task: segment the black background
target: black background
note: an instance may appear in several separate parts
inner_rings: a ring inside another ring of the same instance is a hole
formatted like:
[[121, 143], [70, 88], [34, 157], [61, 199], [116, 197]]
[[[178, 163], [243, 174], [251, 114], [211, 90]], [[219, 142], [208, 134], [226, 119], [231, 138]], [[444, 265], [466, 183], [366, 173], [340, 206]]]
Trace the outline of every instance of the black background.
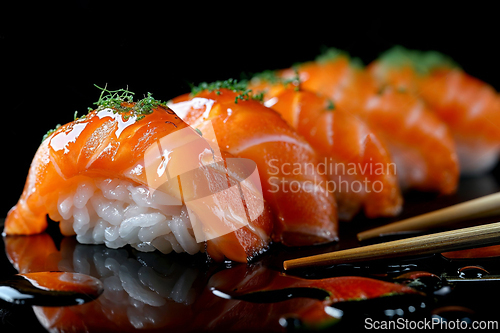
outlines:
[[[0, 218], [16, 203], [22, 190], [30, 163], [45, 133], [59, 123], [63, 124], [72, 120], [75, 110], [82, 114], [98, 99], [99, 92], [92, 84], [107, 85], [110, 89], [129, 88], [139, 97], [150, 91], [157, 99], [166, 100], [189, 91], [189, 84], [238, 77], [242, 74], [287, 67], [294, 63], [313, 59], [323, 47], [336, 47], [362, 59], [366, 65], [391, 46], [400, 44], [409, 48], [440, 51], [452, 57], [469, 73], [500, 89], [500, 49], [498, 45], [498, 22], [495, 9], [486, 7], [437, 9], [434, 4], [413, 3], [407, 8], [396, 6], [366, 6], [360, 3], [340, 6], [338, 2], [294, 3], [279, 6], [246, 2], [237, 5], [209, 2], [202, 5], [190, 1], [170, 2], [160, 7], [148, 1], [67, 1], [61, 2], [21, 2], [0, 4], [0, 136], [2, 151], [0, 162], [3, 183]], [[36, 321], [21, 311], [13, 321], [19, 323]], [[14, 270], [2, 256], [2, 272], [11, 275]]]
[[237, 5], [212, 2], [201, 5], [191, 1], [171, 2], [161, 7], [145, 1], [138, 2], [120, 1], [110, 2], [81, 0], [58, 2], [28, 2], [4, 3], [0, 8], [0, 43], [1, 111], [2, 173], [7, 189], [0, 204], [0, 216], [4, 216], [9, 208], [15, 204], [22, 190], [29, 166], [43, 135], [57, 124], [72, 121], [75, 110], [82, 114], [98, 99], [99, 92], [93, 84], [115, 89], [128, 87], [140, 97], [150, 91], [156, 99], [167, 100], [188, 91], [190, 83], [236, 78], [242, 74], [287, 67], [296, 62], [312, 60], [323, 47], [338, 47], [368, 63], [389, 47], [400, 44], [410, 48], [441, 51], [451, 56], [469, 73], [491, 84], [498, 90], [500, 86], [498, 59], [500, 54], [497, 38], [497, 23], [493, 8], [447, 8], [443, 10], [421, 3], [411, 4], [411, 8], [367, 6], [360, 4], [341, 6], [336, 2], [298, 3], [278, 6], [246, 2]]

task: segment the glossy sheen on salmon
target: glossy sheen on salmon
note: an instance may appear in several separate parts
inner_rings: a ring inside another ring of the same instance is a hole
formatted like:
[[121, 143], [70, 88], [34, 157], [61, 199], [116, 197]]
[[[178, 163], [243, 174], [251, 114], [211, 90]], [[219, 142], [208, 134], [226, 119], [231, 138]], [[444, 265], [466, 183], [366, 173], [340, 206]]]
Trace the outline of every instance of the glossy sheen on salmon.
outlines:
[[213, 126], [218, 144], [223, 149], [238, 157], [248, 158], [256, 162], [259, 171], [264, 197], [271, 206], [276, 219], [273, 239], [288, 245], [308, 245], [333, 241], [337, 239], [337, 211], [334, 197], [326, 189], [325, 176], [317, 172], [317, 156], [312, 147], [274, 111], [253, 100], [241, 100], [234, 102], [239, 93], [226, 89], [221, 89], [216, 91], [203, 91], [194, 96], [186, 94], [173, 99], [169, 106], [187, 123], [205, 133], [207, 125]]
[[[439, 119], [425, 104], [411, 93], [381, 86], [371, 75], [361, 68], [351, 65], [345, 56], [340, 56], [334, 59], [306, 63], [297, 67], [300, 79], [301, 88], [317, 92], [331, 99], [341, 109], [359, 117], [383, 140], [396, 164], [398, 176], [402, 190], [410, 188], [447, 194], [455, 191], [458, 184], [459, 169], [456, 148], [450, 131], [444, 122]], [[286, 78], [290, 78], [291, 70], [284, 70], [279, 75]]]
[[387, 143], [398, 168], [399, 177], [402, 181], [403, 187], [416, 189], [424, 191], [434, 191], [445, 194], [455, 193], [459, 179], [459, 164], [454, 141], [447, 126], [430, 111], [422, 101], [408, 93], [388, 88], [378, 95], [372, 95], [362, 110], [363, 119], [384, 138]]
[[360, 119], [336, 106], [331, 100], [318, 94], [295, 86], [279, 84], [275, 85], [257, 79], [251, 81], [250, 88], [256, 91], [265, 91], [265, 104], [274, 109], [308, 141], [318, 154], [330, 181], [329, 190], [335, 193], [338, 206], [340, 220], [351, 220], [362, 208], [367, 217], [372, 218], [384, 216], [395, 216], [400, 212], [402, 204], [402, 197], [396, 174], [396, 168], [386, 147], [373, 131]]
[[[137, 116], [115, 112], [111, 109], [90, 112], [86, 117], [78, 119], [59, 128], [42, 142], [32, 162], [24, 189], [18, 203], [9, 211], [5, 224], [4, 235], [23, 235], [40, 233], [47, 228], [46, 215], [57, 222], [62, 220], [57, 208], [59, 192], [74, 188], [81, 180], [97, 178], [119, 178], [141, 185], [148, 185], [144, 164], [144, 155], [148, 148], [159, 140], [186, 128], [194, 135], [199, 135], [169, 109], [161, 106], [154, 109], [141, 120], [137, 120]], [[270, 241], [269, 237], [273, 223], [267, 206], [261, 216], [246, 226], [235, 231], [208, 241], [207, 246], [208, 254], [220, 261], [224, 256], [230, 259], [243, 262], [266, 249]], [[179, 187], [170, 187], [169, 194], [180, 199], [186, 200], [195, 193], [187, 189], [181, 194]], [[209, 168], [210, 174], [215, 175], [210, 181], [229, 181], [224, 174], [217, 176], [218, 170]], [[74, 235], [73, 229], [63, 229], [61, 223], [61, 230], [64, 235]], [[239, 180], [235, 174], [235, 182]]]
[[368, 66], [370, 73], [382, 84], [389, 84], [401, 89], [405, 89], [423, 99], [441, 120], [447, 124], [451, 131], [455, 140], [460, 160], [461, 172], [465, 174], [475, 174], [485, 172], [491, 169], [497, 161], [500, 148], [500, 98], [495, 90], [490, 85], [468, 74], [453, 63], [443, 55], [436, 52], [422, 52], [407, 50], [400, 47], [394, 47]]

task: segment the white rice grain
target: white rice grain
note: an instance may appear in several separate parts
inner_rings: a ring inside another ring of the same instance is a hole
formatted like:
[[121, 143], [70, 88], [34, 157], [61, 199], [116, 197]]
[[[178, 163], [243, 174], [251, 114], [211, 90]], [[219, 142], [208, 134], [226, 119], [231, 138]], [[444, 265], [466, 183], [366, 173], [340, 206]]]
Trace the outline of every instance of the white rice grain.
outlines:
[[173, 251], [173, 248], [171, 244], [166, 238], [167, 237], [156, 237], [151, 243], [156, 249], [163, 253], [169, 253]]
[[99, 219], [96, 224], [93, 230], [93, 235], [94, 241], [96, 244], [100, 244], [103, 243], [105, 236], [106, 225], [106, 221], [101, 219]]
[[185, 220], [179, 217], [174, 217], [169, 224], [171, 230], [177, 241], [180, 245], [186, 252], [190, 254], [196, 254], [199, 250], [199, 246], [193, 236], [189, 232], [186, 224], [187, 224]]
[[143, 242], [151, 242], [156, 238], [158, 234], [166, 234], [171, 232], [168, 221], [165, 218], [165, 221], [161, 222], [158, 223], [149, 227], [142, 227], [139, 232], [138, 235], [139, 239]]
[[100, 182], [98, 186], [101, 190], [105, 198], [112, 200], [118, 200], [124, 202], [131, 202], [130, 194], [127, 188], [128, 182], [117, 179], [107, 179], [101, 182]]
[[96, 188], [93, 182], [91, 181], [84, 181], [78, 185], [73, 201], [76, 208], [84, 208], [88, 201], [92, 196], [93, 195]]
[[166, 221], [166, 217], [160, 213], [154, 212], [156, 213], [144, 214], [140, 214], [136, 216], [131, 217], [122, 221], [119, 228], [119, 233], [120, 237], [125, 238], [132, 232], [136, 230], [138, 234], [138, 230], [144, 227], [149, 227], [165, 221]]
[[73, 204], [73, 196], [71, 195], [64, 195], [59, 197], [58, 204], [57, 206], [59, 214], [61, 215], [64, 220], [68, 219], [72, 217], [73, 211], [72, 212]]
[[73, 215], [74, 219], [73, 227], [76, 233], [79, 234], [86, 233], [90, 226], [90, 219], [88, 211], [85, 206], [81, 207], [82, 208], [75, 207], [73, 211]]
[[58, 200], [57, 209], [62, 218], [61, 228], [67, 231], [65, 234], [76, 233], [78, 242], [88, 244], [104, 244], [111, 248], [119, 248], [128, 244], [140, 251], [147, 252], [158, 250], [164, 253], [177, 252], [185, 252], [194, 254], [203, 250], [203, 244], [196, 243], [189, 216], [178, 199], [160, 191], [150, 192], [149, 188], [116, 178], [117, 179], [87, 179], [78, 184], [74, 192], [61, 194]]

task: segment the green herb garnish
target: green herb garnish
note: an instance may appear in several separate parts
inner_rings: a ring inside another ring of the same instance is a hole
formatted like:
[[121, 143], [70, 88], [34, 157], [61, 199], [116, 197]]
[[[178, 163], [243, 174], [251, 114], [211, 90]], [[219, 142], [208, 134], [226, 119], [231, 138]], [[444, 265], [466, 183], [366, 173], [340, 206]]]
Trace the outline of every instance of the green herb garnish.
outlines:
[[95, 84], [93, 85], [102, 91], [97, 102], [93, 103], [98, 106], [97, 111], [107, 108], [111, 108], [119, 112], [124, 112], [129, 111], [129, 108], [121, 105], [124, 103], [133, 103], [133, 97], [134, 93], [129, 91], [125, 89], [113, 90], [108, 90], [106, 85], [103, 89]]
[[260, 91], [262, 92], [255, 93], [254, 92], [251, 96], [252, 99], [257, 101], [262, 102], [264, 101], [264, 96], [265, 92], [264, 91]]
[[211, 83], [203, 82], [196, 86], [192, 86], [191, 91], [191, 95], [194, 96], [206, 90], [206, 91], [211, 92], [215, 91], [218, 96], [221, 92], [221, 89], [227, 89], [239, 94], [235, 98], [235, 103], [237, 104], [239, 100], [247, 100], [252, 99], [260, 101], [264, 100], [263, 99], [263, 94], [252, 94], [252, 90], [248, 88], [248, 83], [246, 80], [240, 81], [231, 78], [223, 81], [216, 81]]
[[137, 116], [137, 120], [143, 119], [145, 115], [152, 113], [154, 109], [160, 106], [166, 108], [166, 103], [153, 98], [151, 93], [148, 92], [144, 98], [134, 103], [133, 98], [134, 93], [125, 89], [114, 90], [110, 90], [94, 85], [102, 91], [98, 101], [94, 103], [97, 107], [97, 111], [109, 108], [117, 112], [122, 112], [131, 113], [127, 118], [133, 115]]
[[55, 132], [55, 131], [61, 127], [61, 124], [57, 124], [55, 128], [50, 130], [43, 136], [42, 141], [42, 142]]
[[335, 105], [333, 101], [330, 98], [329, 100], [328, 98], [327, 103], [326, 109], [330, 111], [333, 111], [335, 109]]
[[330, 48], [323, 48], [320, 55], [315, 58], [315, 61], [321, 64], [324, 64], [333, 61], [337, 60], [339, 58], [345, 58], [349, 60], [350, 66], [354, 68], [361, 69], [364, 67], [363, 61], [357, 57], [352, 57], [346, 52], [332, 47]]
[[221, 89], [226, 89], [230, 90], [234, 92], [242, 92], [247, 90], [247, 81], [238, 81], [231, 78], [223, 81], [216, 81], [211, 83], [203, 82], [196, 86], [192, 86], [191, 93], [192, 95], [196, 95], [205, 90], [209, 92], [216, 91], [219, 95]]
[[247, 89], [243, 91], [235, 97], [235, 102], [237, 105], [238, 101], [239, 100], [248, 100], [250, 98], [250, 94], [252, 90], [251, 89]]
[[329, 48], [323, 48], [320, 54], [315, 59], [316, 62], [323, 63], [336, 60], [341, 57], [347, 58], [351, 57], [345, 52], [341, 50], [331, 47]]
[[[130, 117], [135, 116], [137, 121], [141, 120], [147, 115], [152, 113], [155, 108], [162, 107], [166, 109], [170, 113], [174, 113], [168, 109], [165, 102], [160, 101], [153, 98], [151, 93], [148, 92], [144, 98], [134, 103], [133, 99], [134, 93], [126, 89], [108, 90], [106, 85], [104, 88], [94, 85], [94, 86], [101, 90], [101, 92], [98, 101], [93, 104], [97, 105], [96, 112], [106, 109], [110, 109], [115, 113], [123, 113], [123, 119], [127, 121]], [[58, 124], [55, 129], [48, 131], [43, 137], [42, 142], [60, 127], [62, 125]], [[74, 121], [84, 119], [88, 116], [85, 114], [78, 118], [78, 111], [75, 111], [74, 116]], [[94, 111], [89, 107], [88, 112]]]
[[263, 81], [267, 82], [271, 84], [275, 84], [282, 83], [283, 79], [277, 75], [275, 70], [266, 70], [264, 71], [256, 74], [250, 79], [252, 80]]
[[460, 68], [450, 57], [436, 51], [425, 51], [409, 50], [401, 46], [395, 46], [382, 54], [379, 58], [379, 61], [385, 66], [399, 68], [406, 66], [411, 66], [417, 73], [425, 75], [430, 73], [433, 70], [437, 68]]
[[[251, 80], [255, 80], [257, 82], [264, 81], [270, 84], [281, 84], [286, 87], [289, 83], [296, 87], [295, 88], [296, 92], [300, 90], [300, 76], [298, 71], [300, 64], [297, 64], [292, 67], [294, 71], [294, 76], [290, 78], [286, 79], [278, 76], [276, 71], [271, 70], [267, 70], [260, 73], [254, 75]], [[262, 94], [262, 99], [265, 92], [260, 92], [259, 94]]]
[[294, 76], [292, 78], [283, 80], [283, 84], [285, 87], [289, 84], [291, 84], [295, 86], [294, 90], [297, 91], [301, 90], [300, 89], [300, 77], [298, 69], [298, 66], [294, 66], [293, 68], [294, 72]]

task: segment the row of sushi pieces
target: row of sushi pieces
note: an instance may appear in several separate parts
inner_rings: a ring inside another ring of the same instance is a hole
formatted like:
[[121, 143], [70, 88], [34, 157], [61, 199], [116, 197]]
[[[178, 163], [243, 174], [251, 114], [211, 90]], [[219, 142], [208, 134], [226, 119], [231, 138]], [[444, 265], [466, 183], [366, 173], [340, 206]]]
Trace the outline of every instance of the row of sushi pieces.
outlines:
[[[48, 133], [35, 154], [20, 201], [8, 212], [3, 235], [36, 234], [47, 229], [46, 215], [59, 223], [63, 235], [75, 235], [80, 243], [105, 244], [112, 249], [129, 245], [141, 251], [205, 253], [214, 261], [229, 260], [246, 262], [266, 250], [273, 241], [290, 246], [303, 246], [338, 241], [338, 221], [348, 221], [361, 211], [368, 218], [396, 216], [401, 211], [404, 191], [410, 189], [449, 195], [456, 190], [460, 175], [485, 173], [495, 166], [500, 146], [500, 98], [491, 86], [467, 74], [448, 58], [440, 53], [412, 51], [396, 46], [365, 68], [344, 52], [330, 49], [315, 60], [286, 69], [264, 72], [245, 82], [230, 80], [201, 85], [165, 104], [148, 96], [134, 103], [132, 93], [125, 90], [110, 91], [104, 88], [95, 110]], [[259, 205], [244, 168], [228, 168], [237, 158], [253, 160], [259, 173], [262, 197]], [[146, 160], [151, 148], [158, 149], [156, 171], [159, 178], [168, 169], [174, 180], [152, 188]], [[209, 217], [217, 216], [223, 225], [235, 225], [239, 227], [203, 238], [198, 234]], [[208, 200], [206, 188], [226, 194]], [[181, 170], [194, 170], [188, 181], [181, 182]], [[227, 190], [239, 183], [237, 192]]]

